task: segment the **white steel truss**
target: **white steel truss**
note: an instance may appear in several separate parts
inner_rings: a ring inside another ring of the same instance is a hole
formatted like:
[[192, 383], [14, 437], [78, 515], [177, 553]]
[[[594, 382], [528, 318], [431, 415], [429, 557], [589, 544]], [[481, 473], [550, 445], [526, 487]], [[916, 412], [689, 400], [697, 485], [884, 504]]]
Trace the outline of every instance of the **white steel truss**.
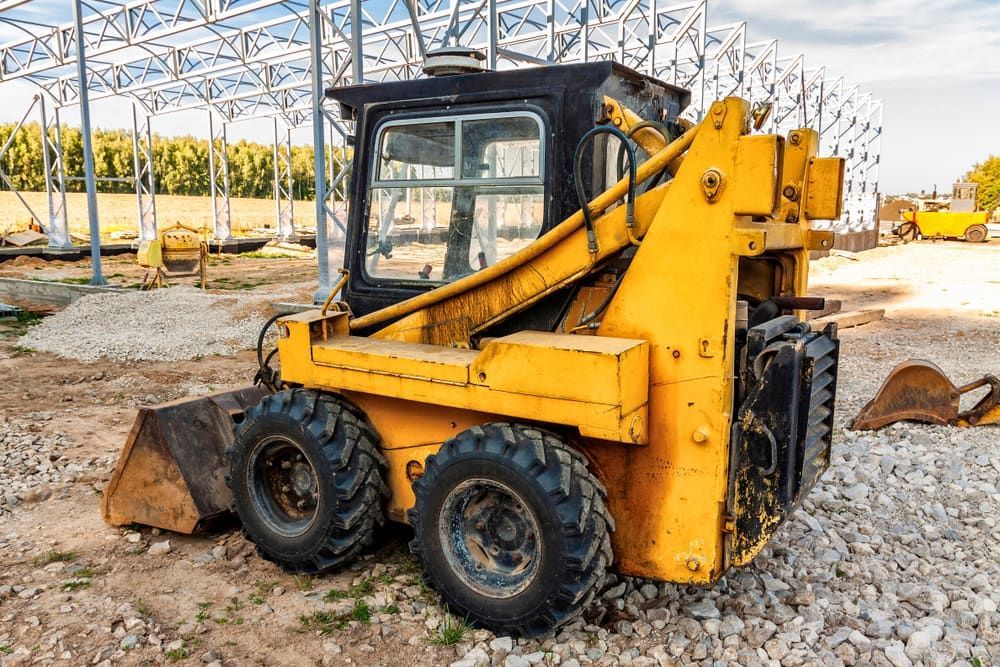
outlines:
[[134, 174], [139, 225], [139, 239], [144, 240], [153, 240], [157, 238], [157, 232], [153, 154], [153, 139], [150, 117], [141, 111], [137, 105], [133, 104], [133, 140]]
[[[286, 129], [318, 124], [329, 127], [314, 128], [319, 245], [342, 235], [347, 170], [334, 169], [334, 150], [342, 161], [349, 152], [346, 139], [353, 130], [321, 97], [324, 86], [419, 78], [425, 52], [444, 45], [461, 45], [484, 50], [490, 66], [498, 69], [547, 64], [611, 59], [692, 91], [692, 104], [685, 114], [695, 120], [713, 99], [740, 94], [755, 104], [771, 103], [772, 113], [764, 131], [786, 132], [802, 125], [819, 130], [825, 151], [847, 159], [844, 217], [827, 225], [840, 232], [869, 230], [875, 227], [882, 103], [820, 67], [809, 67], [803, 54], [785, 52], [776, 39], [751, 41], [747, 23], [712, 25], [710, 0], [489, 0], [134, 0], [124, 3], [107, 0], [87, 0], [82, 18], [86, 76], [76, 74], [78, 33], [68, 16], [45, 26], [21, 10], [25, 2], [0, 11], [0, 28], [16, 29], [18, 36], [0, 45], [0, 80], [26, 79], [38, 85], [56, 108], [79, 103], [82, 85], [93, 99], [124, 94], [133, 98], [147, 117], [183, 109], [209, 108], [211, 136], [224, 140], [225, 124], [248, 118], [273, 117]], [[228, 168], [223, 140], [212, 151], [213, 220], [221, 239], [229, 237]], [[275, 226], [281, 236], [290, 230], [291, 211], [284, 153], [275, 139]], [[151, 204], [153, 177], [137, 160], [136, 181], [148, 183]], [[329, 285], [329, 271], [321, 259], [321, 289]], [[146, 141], [136, 127], [136, 144]]]

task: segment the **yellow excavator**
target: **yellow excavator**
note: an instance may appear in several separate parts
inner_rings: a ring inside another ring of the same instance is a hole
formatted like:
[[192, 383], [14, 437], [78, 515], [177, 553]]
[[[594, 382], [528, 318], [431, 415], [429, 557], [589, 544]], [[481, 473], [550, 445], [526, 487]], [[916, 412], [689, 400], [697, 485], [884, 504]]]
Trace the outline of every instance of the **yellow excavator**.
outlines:
[[[221, 512], [234, 511], [261, 555], [291, 572], [318, 573], [346, 564], [367, 546], [385, 519], [410, 524], [424, 575], [454, 612], [499, 633], [538, 635], [568, 622], [590, 603], [609, 571], [684, 584], [712, 584], [731, 567], [749, 563], [802, 501], [830, 463], [839, 346], [834, 325], [813, 332], [802, 316], [823, 301], [806, 297], [809, 251], [832, 248], [833, 234], [812, 229], [811, 220], [839, 218], [844, 184], [842, 160], [817, 156], [818, 135], [806, 127], [782, 136], [755, 133], [770, 112], [733, 97], [713, 102], [696, 125], [678, 120], [690, 97], [685, 91], [610, 62], [480, 72], [480, 59], [453, 53], [425, 79], [331, 89], [327, 93], [357, 125], [345, 263], [340, 281], [322, 308], [276, 317], [277, 351], [259, 350], [258, 387], [142, 409], [103, 499], [104, 518], [112, 524], [140, 523], [190, 533]], [[403, 209], [422, 225], [419, 232], [394, 226]]]

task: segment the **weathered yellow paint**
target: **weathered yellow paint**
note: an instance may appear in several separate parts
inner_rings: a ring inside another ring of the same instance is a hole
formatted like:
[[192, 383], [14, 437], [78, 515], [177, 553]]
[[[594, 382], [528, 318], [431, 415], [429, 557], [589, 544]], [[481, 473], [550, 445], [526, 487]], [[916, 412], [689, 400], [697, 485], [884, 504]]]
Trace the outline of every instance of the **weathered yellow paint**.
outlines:
[[[596, 258], [589, 253], [580, 214], [574, 215], [513, 256], [474, 275], [352, 322], [349, 329], [369, 332], [368, 338], [347, 336], [345, 315], [319, 316], [318, 311], [284, 319], [280, 349], [283, 380], [343, 393], [365, 410], [380, 434], [390, 463], [391, 516], [401, 520], [414, 499], [405, 475], [407, 461], [422, 462], [440, 443], [472, 425], [513, 418], [579, 429], [579, 446], [609, 490], [608, 505], [618, 525], [613, 540], [618, 568], [626, 573], [677, 582], [710, 583], [726, 570], [725, 533], [730, 429], [733, 411], [734, 322], [737, 293], [763, 299], [775, 294], [794, 295], [806, 292], [808, 249], [827, 247], [833, 237], [808, 229], [812, 213], [834, 214], [842, 189], [842, 162], [815, 159], [817, 137], [811, 130], [799, 130], [793, 148], [777, 137], [747, 136], [749, 104], [732, 97], [714, 104], [703, 122], [672, 144], [657, 150], [655, 132], [642, 133], [641, 145], [655, 152], [639, 169], [639, 182], [672, 164], [681, 165], [673, 181], [637, 197], [634, 235], [642, 241], [593, 337], [528, 331], [487, 341], [476, 351], [473, 336], [555, 290], [593, 274], [602, 262], [630, 244], [622, 206], [607, 210], [625, 194], [622, 182], [591, 202], [599, 248]], [[615, 101], [604, 113], [626, 130], [638, 120]]]
[[738, 145], [734, 169], [730, 171], [731, 177], [726, 177], [723, 187], [732, 188], [733, 214], [740, 216], [770, 216], [775, 208], [777, 193], [777, 183], [780, 177], [780, 148], [779, 137], [772, 135], [750, 135], [737, 138]]
[[284, 382], [399, 398], [529, 420], [545, 414], [545, 421], [576, 427], [582, 435], [631, 444], [644, 444], [648, 385], [648, 345], [645, 341], [526, 331], [491, 340], [481, 351], [341, 335], [320, 336], [316, 326], [324, 321], [303, 315], [281, 321], [289, 335], [278, 340]]

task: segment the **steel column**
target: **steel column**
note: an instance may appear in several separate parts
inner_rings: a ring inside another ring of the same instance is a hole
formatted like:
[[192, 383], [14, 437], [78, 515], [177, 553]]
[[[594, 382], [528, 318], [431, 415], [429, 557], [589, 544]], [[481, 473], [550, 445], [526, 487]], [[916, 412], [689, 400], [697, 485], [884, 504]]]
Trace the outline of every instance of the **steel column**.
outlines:
[[[326, 194], [327, 190], [325, 156], [325, 132], [323, 106], [325, 94], [322, 76], [322, 18], [319, 0], [309, 0], [310, 58], [312, 77], [312, 111], [316, 220], [316, 242], [318, 266], [318, 289], [313, 300], [318, 303], [325, 301], [331, 288], [330, 277], [330, 243], [326, 205]], [[360, 1], [351, 0], [351, 17], [352, 43], [356, 35], [359, 42]], [[361, 65], [359, 51], [353, 51], [352, 61], [356, 74], [356, 81], [360, 80]]]
[[54, 123], [50, 125], [44, 95], [39, 95], [40, 111], [41, 138], [49, 223], [46, 229], [50, 248], [67, 249], [73, 247], [69, 235], [66, 205], [65, 176], [58, 107], [52, 110]]
[[284, 128], [284, 139], [282, 134], [278, 119], [274, 118], [274, 186], [276, 225], [276, 236], [281, 239], [286, 240], [294, 237], [294, 213], [291, 128]]
[[214, 238], [220, 241], [232, 240], [231, 223], [231, 213], [229, 193], [229, 176], [228, 153], [226, 131], [226, 123], [221, 119], [217, 119], [215, 110], [208, 110], [209, 132], [209, 179]]
[[138, 105], [133, 103], [133, 141], [134, 173], [140, 241], [157, 239], [157, 225], [155, 199], [155, 186], [153, 152], [153, 141], [150, 116], [140, 112]]
[[82, 7], [82, 0], [72, 0], [75, 27], [76, 59], [80, 109], [82, 142], [90, 238], [92, 269], [91, 285], [105, 285], [106, 281], [102, 275], [100, 247], [100, 230], [97, 203], [95, 173], [90, 119], [89, 90], [87, 83], [87, 66], [85, 50], [86, 37], [83, 30]]

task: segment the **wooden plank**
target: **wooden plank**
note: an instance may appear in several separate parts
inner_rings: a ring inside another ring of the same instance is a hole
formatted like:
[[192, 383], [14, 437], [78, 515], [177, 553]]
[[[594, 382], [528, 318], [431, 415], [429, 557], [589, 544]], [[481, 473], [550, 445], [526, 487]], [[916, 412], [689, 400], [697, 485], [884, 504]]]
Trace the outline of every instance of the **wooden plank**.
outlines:
[[808, 318], [809, 320], [813, 320], [829, 316], [836, 313], [840, 313], [842, 308], [842, 303], [840, 300], [832, 299], [825, 299], [825, 308], [821, 311], [810, 311]]
[[829, 323], [836, 323], [840, 329], [850, 328], [863, 325], [872, 322], [884, 319], [885, 309], [872, 309], [868, 310], [850, 311], [845, 313], [841, 313], [813, 320], [814, 329], [818, 329]]

